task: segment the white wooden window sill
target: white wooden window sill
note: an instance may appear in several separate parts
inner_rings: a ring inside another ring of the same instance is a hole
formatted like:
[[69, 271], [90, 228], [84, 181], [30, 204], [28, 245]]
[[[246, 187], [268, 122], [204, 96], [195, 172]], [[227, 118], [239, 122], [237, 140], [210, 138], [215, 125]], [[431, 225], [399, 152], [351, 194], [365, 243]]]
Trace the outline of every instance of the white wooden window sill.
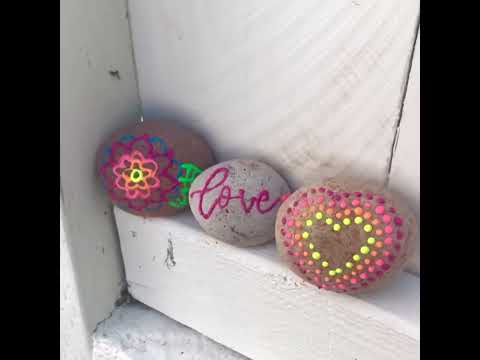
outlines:
[[190, 213], [170, 218], [146, 219], [129, 214], [116, 207], [115, 211], [129, 291], [133, 297], [222, 344], [252, 359], [295, 360], [309, 359], [356, 360], [419, 359], [419, 278], [404, 272], [392, 285], [375, 293], [351, 296], [322, 291], [305, 282], [287, 269], [278, 259], [274, 244], [246, 249], [237, 248], [214, 239], [202, 231]]

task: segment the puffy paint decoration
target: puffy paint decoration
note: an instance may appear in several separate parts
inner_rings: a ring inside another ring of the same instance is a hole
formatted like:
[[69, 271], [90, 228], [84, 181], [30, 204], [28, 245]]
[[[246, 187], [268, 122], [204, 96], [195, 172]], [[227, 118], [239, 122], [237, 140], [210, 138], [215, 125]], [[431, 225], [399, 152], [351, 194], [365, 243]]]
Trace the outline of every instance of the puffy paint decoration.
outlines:
[[301, 188], [291, 195], [278, 211], [276, 222], [276, 241], [278, 250], [283, 260], [287, 262], [292, 270], [306, 280], [322, 289], [338, 292], [357, 293], [377, 288], [386, 283], [401, 271], [413, 253], [416, 234], [416, 221], [412, 213], [398, 196], [377, 186], [365, 185], [358, 187], [350, 185], [346, 182], [341, 183], [331, 180], [325, 184]]
[[213, 155], [208, 145], [200, 136], [189, 130], [172, 124], [159, 121], [146, 121], [120, 130], [114, 133], [100, 148], [97, 155], [97, 168], [104, 187], [115, 205], [130, 213], [147, 217], [169, 216], [181, 212], [188, 208], [188, 194], [191, 183], [203, 170], [214, 163]]
[[190, 188], [190, 206], [193, 214], [200, 225], [208, 234], [225, 242], [244, 247], [262, 244], [274, 239], [275, 216], [280, 204], [287, 199], [290, 189], [285, 180], [274, 170], [269, 166], [261, 162], [253, 160], [232, 160], [218, 164], [207, 169], [195, 179]]

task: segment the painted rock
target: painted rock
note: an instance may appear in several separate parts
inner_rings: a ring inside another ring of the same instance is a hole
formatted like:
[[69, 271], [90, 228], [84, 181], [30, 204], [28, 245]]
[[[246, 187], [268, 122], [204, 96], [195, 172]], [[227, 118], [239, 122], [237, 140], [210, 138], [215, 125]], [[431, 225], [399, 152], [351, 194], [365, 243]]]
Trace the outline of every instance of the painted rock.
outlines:
[[190, 188], [190, 206], [193, 214], [200, 225], [208, 234], [222, 241], [243, 247], [262, 244], [274, 239], [275, 216], [280, 205], [288, 196], [290, 189], [285, 180], [271, 167], [261, 162], [253, 160], [232, 160], [215, 165], [207, 169], [195, 179]]
[[192, 182], [203, 170], [214, 163], [213, 155], [208, 145], [200, 136], [189, 130], [172, 124], [159, 121], [146, 121], [117, 131], [100, 147], [97, 156], [97, 167], [104, 186], [114, 204], [128, 212], [147, 217], [170, 216], [188, 208], [188, 191]]
[[301, 188], [291, 195], [281, 206], [277, 214], [275, 234], [277, 247], [282, 259], [288, 263], [291, 269], [301, 277], [322, 289], [340, 292], [357, 293], [375, 289], [385, 284], [399, 273], [413, 253], [416, 233], [416, 221], [411, 211], [399, 196], [374, 185], [364, 185], [360, 187], [348, 183], [331, 180], [324, 184]]

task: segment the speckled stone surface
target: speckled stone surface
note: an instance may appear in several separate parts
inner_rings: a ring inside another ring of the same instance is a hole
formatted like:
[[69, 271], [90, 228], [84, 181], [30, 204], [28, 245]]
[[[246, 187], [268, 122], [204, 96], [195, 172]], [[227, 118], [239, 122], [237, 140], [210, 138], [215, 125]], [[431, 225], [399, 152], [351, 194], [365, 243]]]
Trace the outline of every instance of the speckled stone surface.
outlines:
[[274, 227], [276, 213], [282, 201], [286, 199], [290, 190], [285, 180], [272, 168], [266, 164], [253, 160], [232, 160], [218, 164], [207, 169], [195, 179], [191, 186], [190, 193], [190, 204], [192, 212], [201, 227], [210, 235], [220, 240], [239, 246], [254, 246], [274, 240]]
[[276, 224], [276, 242], [280, 255], [293, 271], [306, 280], [322, 289], [340, 292], [358, 293], [376, 289], [394, 278], [403, 268], [413, 253], [417, 229], [415, 217], [400, 196], [377, 185], [367, 185], [357, 186], [352, 182], [332, 179], [327, 182], [298, 189], [282, 205], [278, 212]]

